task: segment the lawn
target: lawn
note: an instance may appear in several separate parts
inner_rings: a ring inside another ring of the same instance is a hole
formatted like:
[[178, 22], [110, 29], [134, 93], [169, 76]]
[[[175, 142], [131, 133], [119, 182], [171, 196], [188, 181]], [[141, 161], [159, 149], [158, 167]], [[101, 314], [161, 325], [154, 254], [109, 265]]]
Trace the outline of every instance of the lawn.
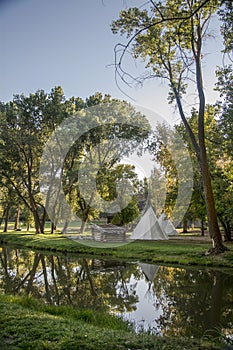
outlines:
[[81, 311], [79, 310], [75, 311], [69, 307], [60, 307], [44, 305], [38, 301], [34, 300], [29, 297], [23, 298], [11, 296], [0, 295], [0, 308], [1, 306], [0, 321], [1, 325], [0, 332], [0, 342], [2, 350], [6, 349], [13, 350], [23, 349], [54, 350], [74, 350], [78, 349], [95, 350], [150, 350], [154, 349], [159, 350], [196, 350], [200, 349], [205, 350], [217, 350], [222, 349], [222, 346], [217, 344], [216, 340], [206, 337], [202, 339], [173, 338], [161, 337], [143, 333], [135, 334], [126, 323], [120, 320], [116, 320], [113, 316], [95, 313], [90, 310]]
[[78, 240], [72, 240], [60, 234], [42, 234], [38, 235], [33, 233], [21, 232], [14, 232], [10, 233], [0, 233], [0, 242], [18, 247], [34, 249], [45, 251], [57, 252], [75, 254], [83, 254], [87, 256], [93, 256], [132, 260], [136, 260], [153, 263], [182, 265], [222, 267], [233, 268], [233, 243], [225, 243], [230, 250], [217, 256], [214, 255], [206, 256], [205, 253], [211, 246], [211, 242], [203, 240], [199, 237], [189, 237], [185, 236], [181, 238], [173, 239], [166, 241], [136, 241], [119, 246], [115, 244], [108, 244]]
[[[116, 317], [103, 312], [75, 309], [69, 306], [55, 306], [47, 305], [30, 297], [21, 297], [0, 295], [0, 305], [1, 309], [0, 318], [0, 348], [13, 350], [24, 349], [36, 349], [41, 350], [45, 349], [68, 350], [82, 349], [91, 350], [112, 350], [116, 349], [127, 350], [186, 350], [211, 350], [223, 349], [223, 344], [218, 344], [216, 340], [219, 336], [217, 329], [215, 335], [201, 339], [194, 339], [162, 337], [144, 333], [136, 334], [131, 326]], [[131, 261], [136, 260], [158, 264], [164, 264], [180, 266], [207, 266], [217, 268], [228, 268], [233, 267], [233, 246], [230, 242], [226, 244], [230, 250], [218, 256], [208, 256], [204, 254], [210, 246], [210, 241], [198, 237], [186, 236], [166, 241], [137, 241], [116, 247], [113, 243], [112, 247], [106, 247], [102, 244], [98, 246], [98, 244], [90, 246], [67, 238], [60, 234], [39, 234], [22, 232], [0, 233], [0, 242], [6, 246], [31, 249], [61, 254], [83, 255], [92, 257], [111, 258]]]

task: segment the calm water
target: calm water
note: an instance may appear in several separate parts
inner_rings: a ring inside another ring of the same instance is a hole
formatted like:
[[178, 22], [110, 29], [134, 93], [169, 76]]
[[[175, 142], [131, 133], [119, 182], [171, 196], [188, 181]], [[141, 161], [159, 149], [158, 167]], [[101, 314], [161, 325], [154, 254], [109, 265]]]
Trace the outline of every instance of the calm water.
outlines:
[[26, 250], [10, 249], [2, 247], [0, 251], [0, 292], [17, 295], [31, 295], [36, 298], [42, 299], [49, 304], [62, 305], [72, 305], [76, 307], [85, 307], [97, 309], [104, 309], [121, 316], [126, 319], [134, 322], [136, 329], [152, 330], [156, 334], [177, 336], [181, 335], [198, 337], [203, 335], [206, 331], [220, 327], [223, 332], [232, 333], [233, 325], [233, 272], [222, 272], [209, 269], [197, 270], [159, 266], [142, 263], [129, 263], [120, 261], [92, 259], [87, 258], [51, 255], [45, 255]]

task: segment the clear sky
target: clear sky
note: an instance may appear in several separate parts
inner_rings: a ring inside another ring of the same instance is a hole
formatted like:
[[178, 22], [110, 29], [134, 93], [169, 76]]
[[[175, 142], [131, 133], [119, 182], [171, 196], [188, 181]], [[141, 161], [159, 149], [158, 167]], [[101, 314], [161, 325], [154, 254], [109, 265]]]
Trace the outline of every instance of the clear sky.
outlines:
[[[143, 3], [144, 0], [0, 0], [0, 41], [1, 45], [0, 66], [0, 100], [5, 101], [12, 100], [14, 94], [22, 93], [26, 95], [40, 89], [48, 92], [55, 86], [61, 85], [66, 97], [77, 96], [85, 98], [97, 92], [108, 93], [113, 97], [129, 100], [117, 87], [114, 78], [114, 53], [114, 47], [116, 43], [126, 40], [111, 33], [110, 26], [113, 19], [117, 19], [120, 10], [127, 6], [136, 6]], [[141, 88], [134, 88], [130, 89], [122, 85], [123, 90], [132, 97], [137, 104], [153, 110], [168, 119], [171, 115], [172, 110], [167, 103], [167, 88], [159, 81], [149, 81]], [[216, 21], [212, 29], [217, 36], [205, 49], [205, 56], [203, 62], [205, 69], [205, 82], [207, 102], [214, 102], [217, 95], [212, 91], [215, 78], [215, 64], [221, 65], [221, 41], [218, 26]], [[128, 65], [134, 65], [133, 60], [129, 60]]]

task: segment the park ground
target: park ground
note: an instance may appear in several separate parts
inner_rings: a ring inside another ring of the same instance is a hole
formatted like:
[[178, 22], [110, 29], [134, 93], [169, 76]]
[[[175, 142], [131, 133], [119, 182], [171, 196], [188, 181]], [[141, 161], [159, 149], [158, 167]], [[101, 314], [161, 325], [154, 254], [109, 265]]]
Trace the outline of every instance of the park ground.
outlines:
[[0, 319], [1, 326], [0, 331], [0, 342], [2, 350], [34, 349], [39, 350], [77, 350], [81, 349], [92, 350], [192, 350], [218, 350], [223, 349], [224, 342], [217, 340], [219, 335], [216, 330], [216, 334], [211, 336], [207, 334], [201, 339], [195, 339], [175, 337], [161, 337], [144, 333], [136, 334], [131, 330], [129, 325], [122, 321], [106, 314], [99, 314], [90, 310], [76, 311], [68, 307], [58, 307], [42, 305], [38, 301], [28, 298], [0, 295], [0, 304], [1, 308]]
[[30, 232], [23, 231], [19, 232], [4, 233], [0, 232], [0, 243], [23, 248], [69, 254], [91, 256], [95, 255], [99, 257], [120, 259], [135, 260], [158, 264], [166, 264], [190, 266], [197, 266], [220, 267], [233, 268], [233, 242], [227, 242], [223, 243], [227, 246], [228, 251], [218, 255], [206, 255], [206, 253], [212, 245], [211, 241], [207, 234], [203, 237], [197, 232], [176, 236], [171, 239], [163, 241], [135, 241], [118, 246], [114, 243], [108, 244], [93, 242], [83, 239], [70, 239], [66, 236], [61, 234], [37, 234]]
[[[41, 350], [45, 349], [68, 350], [84, 349], [89, 350], [121, 350], [187, 350], [213, 350], [228, 349], [223, 337], [216, 329], [216, 334], [207, 334], [200, 339], [161, 337], [145, 333], [135, 334], [130, 325], [111, 315], [91, 310], [74, 310], [69, 307], [60, 307], [45, 305], [29, 297], [24, 297], [4, 295], [0, 295], [1, 312], [0, 317], [0, 339], [1, 349], [15, 350], [20, 349], [36, 349]], [[16, 232], [0, 233], [0, 243], [5, 246], [38, 250], [49, 253], [96, 256], [106, 259], [133, 260], [146, 261], [152, 263], [182, 266], [208, 267], [218, 269], [226, 269], [233, 272], [233, 243], [225, 243], [229, 250], [222, 254], [215, 256], [208, 256], [204, 253], [211, 247], [211, 242], [208, 236], [202, 237], [197, 233], [179, 236], [167, 241], [137, 241], [117, 247], [113, 245], [105, 249], [103, 244], [99, 247], [94, 245], [89, 246], [83, 242], [67, 238], [60, 234], [49, 234], [37, 235], [33, 232]]]

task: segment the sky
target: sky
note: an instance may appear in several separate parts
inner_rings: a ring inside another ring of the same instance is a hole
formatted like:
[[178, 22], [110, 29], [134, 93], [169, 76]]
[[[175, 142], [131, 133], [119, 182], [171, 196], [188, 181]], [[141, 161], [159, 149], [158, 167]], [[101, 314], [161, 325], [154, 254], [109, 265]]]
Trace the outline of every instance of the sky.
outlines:
[[[126, 7], [141, 5], [144, 0], [0, 0], [0, 41], [1, 45], [0, 66], [0, 100], [6, 102], [13, 99], [13, 95], [23, 93], [27, 95], [41, 89], [49, 92], [54, 86], [61, 86], [67, 98], [72, 96], [85, 98], [99, 91], [110, 95], [115, 98], [127, 100], [149, 109], [161, 115], [168, 120], [174, 120], [178, 118], [177, 113], [167, 102], [167, 86], [160, 81], [151, 80], [145, 83], [143, 87], [134, 87], [130, 89], [126, 85], [120, 84], [126, 95], [117, 87], [114, 76], [114, 46], [120, 42], [125, 42], [125, 39], [117, 35], [113, 35], [110, 29], [111, 21], [118, 18], [120, 10]], [[218, 95], [213, 90], [215, 79], [215, 65], [221, 65], [221, 40], [217, 21], [215, 21], [211, 29], [216, 38], [210, 40], [210, 44], [204, 48], [204, 79], [207, 102], [214, 103]], [[139, 62], [136, 66], [134, 61], [128, 57], [127, 66], [141, 69]], [[190, 96], [194, 92], [190, 91]]]

